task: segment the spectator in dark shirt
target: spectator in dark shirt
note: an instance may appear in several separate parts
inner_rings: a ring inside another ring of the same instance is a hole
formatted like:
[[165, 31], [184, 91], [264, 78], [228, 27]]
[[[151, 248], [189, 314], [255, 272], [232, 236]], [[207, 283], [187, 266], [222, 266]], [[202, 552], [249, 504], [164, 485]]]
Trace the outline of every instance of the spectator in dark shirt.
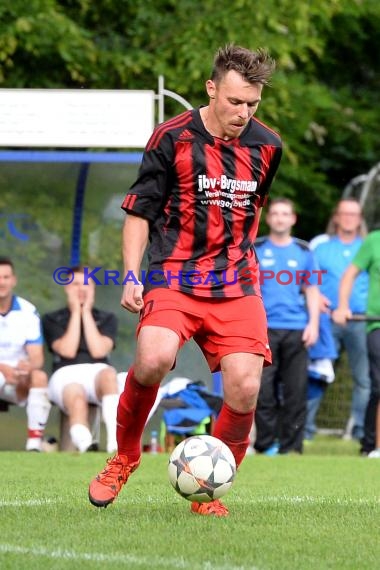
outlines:
[[114, 347], [117, 328], [117, 319], [113, 313], [102, 311], [94, 307], [95, 289], [94, 282], [90, 279], [86, 282], [83, 268], [74, 268], [72, 282], [64, 287], [67, 298], [67, 307], [44, 315], [42, 320], [45, 338], [49, 349], [53, 354], [53, 374], [49, 383], [49, 399], [69, 416], [70, 436], [75, 447], [82, 453], [92, 445], [92, 436], [88, 422], [89, 403], [101, 406], [103, 419], [107, 433], [107, 452], [116, 451], [116, 414], [119, 397], [116, 371], [109, 363], [108, 355]]

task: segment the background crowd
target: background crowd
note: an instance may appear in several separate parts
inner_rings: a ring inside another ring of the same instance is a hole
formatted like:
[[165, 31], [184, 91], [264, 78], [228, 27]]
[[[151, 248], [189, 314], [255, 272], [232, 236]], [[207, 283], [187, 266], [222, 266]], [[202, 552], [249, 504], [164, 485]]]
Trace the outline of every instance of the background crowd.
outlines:
[[[379, 286], [379, 231], [367, 233], [359, 202], [354, 199], [343, 199], [338, 202], [327, 225], [326, 233], [308, 243], [292, 235], [292, 229], [297, 221], [295, 205], [290, 199], [274, 198], [267, 208], [266, 221], [269, 231], [268, 235], [258, 238], [256, 246], [262, 276], [261, 287], [268, 320], [268, 331], [274, 364], [264, 368], [256, 413], [254, 447], [256, 452], [271, 455], [293, 452], [302, 453], [304, 445], [311, 443], [317, 430], [317, 413], [324, 394], [333, 380], [342, 350], [346, 350], [352, 379], [351, 413], [348, 422], [350, 435], [360, 443], [360, 453], [370, 457], [380, 457], [379, 366], [380, 297]], [[68, 418], [71, 439], [74, 447], [81, 452], [91, 449], [94, 442], [89, 413], [91, 406], [99, 407], [106, 428], [108, 453], [116, 450], [116, 407], [124, 382], [111, 363], [110, 356], [117, 339], [117, 316], [95, 307], [95, 285], [91, 280], [85, 286], [83, 268], [75, 268], [73, 282], [65, 287], [67, 306], [39, 317], [36, 307], [17, 293], [22, 290], [22, 283], [18, 287], [14, 265], [10, 258], [0, 257], [0, 399], [11, 404], [25, 407], [27, 416], [26, 451], [40, 451], [51, 404], [55, 404]], [[52, 370], [47, 370], [44, 364], [43, 342], [52, 354]]]

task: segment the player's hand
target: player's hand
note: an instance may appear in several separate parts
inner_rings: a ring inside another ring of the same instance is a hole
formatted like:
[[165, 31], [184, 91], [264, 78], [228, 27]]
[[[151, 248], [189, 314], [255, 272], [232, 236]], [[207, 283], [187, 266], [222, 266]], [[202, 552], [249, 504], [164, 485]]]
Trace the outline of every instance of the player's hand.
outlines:
[[121, 301], [121, 305], [128, 310], [133, 313], [137, 313], [141, 311], [144, 306], [143, 297], [143, 293], [144, 287], [142, 283], [135, 284], [134, 282], [129, 282], [124, 286]]
[[1, 367], [1, 371], [4, 376], [6, 383], [14, 385], [18, 383], [19, 377], [18, 373], [17, 372], [17, 368], [6, 364], [2, 364]]
[[331, 311], [331, 302], [327, 297], [322, 294], [320, 294], [320, 311], [323, 313], [330, 313]]
[[21, 360], [17, 363], [16, 370], [18, 371], [18, 375], [21, 377], [25, 377], [29, 375], [32, 369], [32, 367], [29, 361], [25, 360]]
[[86, 294], [85, 299], [82, 306], [82, 309], [90, 311], [92, 310], [94, 304], [95, 294], [95, 289], [92, 285], [88, 285], [86, 289]]
[[79, 292], [77, 287], [71, 287], [69, 284], [67, 287], [66, 285], [67, 302], [70, 312], [76, 312], [81, 310], [81, 305], [79, 296]]
[[308, 323], [303, 331], [302, 340], [306, 348], [308, 348], [316, 343], [318, 339], [319, 333], [319, 327], [310, 323]]
[[332, 314], [332, 319], [336, 324], [341, 325], [343, 326], [347, 324], [347, 320], [351, 318], [352, 317], [352, 313], [350, 309], [347, 309], [338, 307], [338, 308], [333, 311]]

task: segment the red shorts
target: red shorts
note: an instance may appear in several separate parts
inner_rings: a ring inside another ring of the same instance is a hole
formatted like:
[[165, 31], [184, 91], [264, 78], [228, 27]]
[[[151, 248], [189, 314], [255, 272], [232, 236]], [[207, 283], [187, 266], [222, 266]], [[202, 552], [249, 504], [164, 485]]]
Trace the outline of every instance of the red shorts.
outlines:
[[156, 288], [147, 293], [144, 297], [144, 308], [140, 315], [140, 320], [137, 330], [137, 335], [143, 326], [158, 326], [167, 328], [174, 331], [180, 339], [180, 348], [187, 341], [193, 338], [202, 351], [212, 372], [220, 370], [220, 361], [222, 357], [232, 353], [246, 352], [263, 356], [265, 366], [271, 364], [271, 354], [268, 342], [267, 331], [267, 322], [264, 306], [261, 298], [257, 296], [245, 296], [234, 298], [224, 298], [220, 299], [191, 296], [180, 292], [162, 288]]

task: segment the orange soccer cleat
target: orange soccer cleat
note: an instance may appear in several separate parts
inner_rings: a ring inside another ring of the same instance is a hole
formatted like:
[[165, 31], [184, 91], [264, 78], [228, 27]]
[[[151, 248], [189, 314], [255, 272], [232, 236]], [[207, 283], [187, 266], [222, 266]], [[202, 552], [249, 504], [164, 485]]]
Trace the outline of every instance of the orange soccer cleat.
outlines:
[[118, 495], [122, 487], [127, 481], [131, 473], [136, 470], [141, 460], [134, 462], [129, 462], [127, 455], [116, 455], [107, 460], [107, 464], [103, 471], [96, 476], [91, 482], [89, 486], [89, 499], [92, 504], [97, 507], [107, 507]]
[[192, 502], [191, 505], [191, 511], [196, 514], [207, 516], [212, 516], [221, 517], [228, 516], [229, 512], [228, 508], [222, 504], [220, 500], [215, 500], [208, 503], [204, 503]]

